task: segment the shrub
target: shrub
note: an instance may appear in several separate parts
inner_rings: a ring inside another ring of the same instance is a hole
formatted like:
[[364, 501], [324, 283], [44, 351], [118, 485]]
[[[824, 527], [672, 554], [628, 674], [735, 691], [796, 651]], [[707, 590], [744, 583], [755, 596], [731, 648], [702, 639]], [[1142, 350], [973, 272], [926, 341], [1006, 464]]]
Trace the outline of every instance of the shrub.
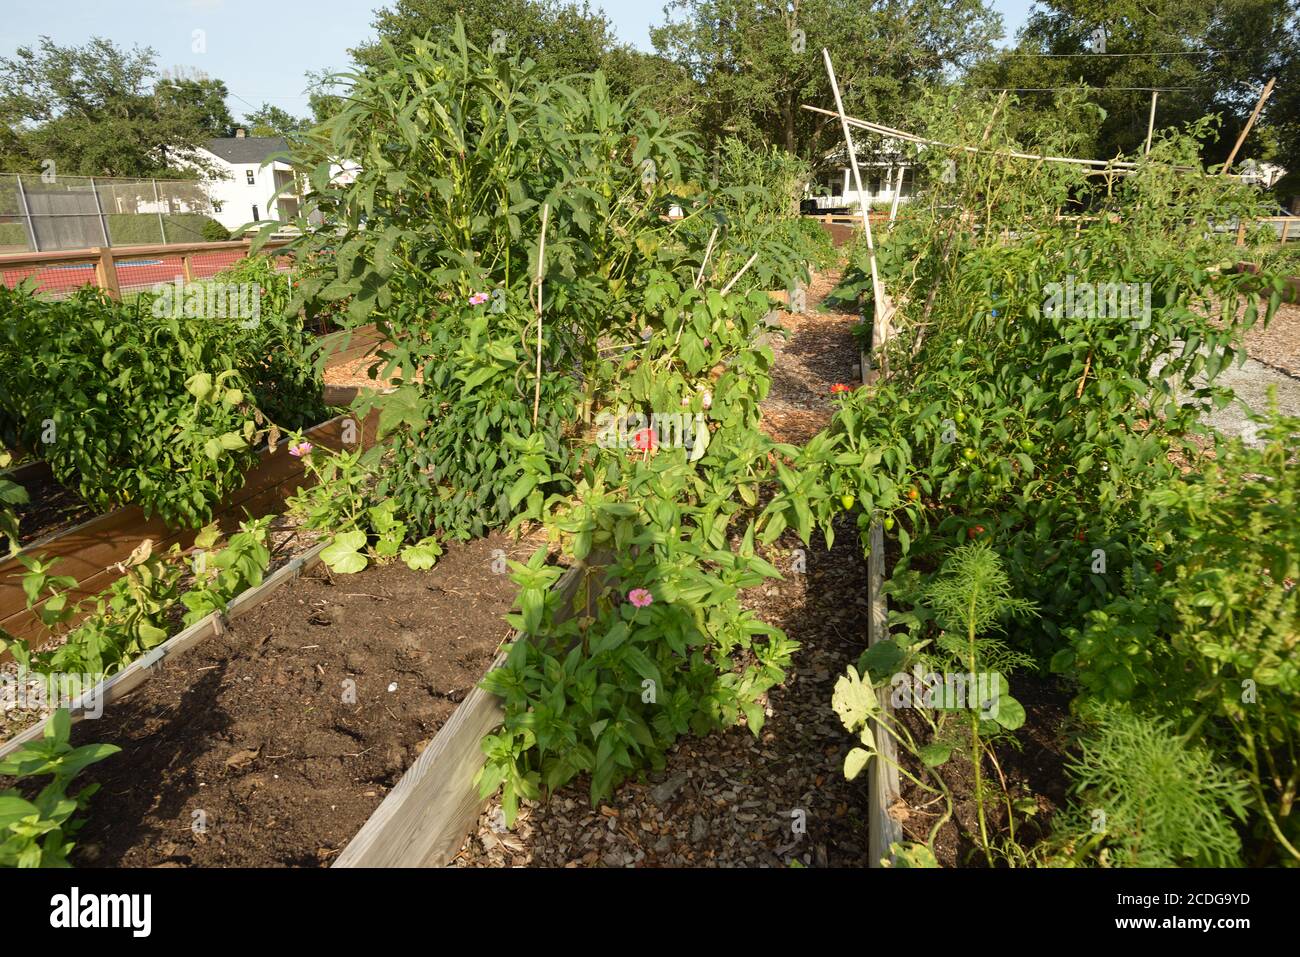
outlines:
[[202, 225], [200, 231], [203, 240], [211, 242], [219, 242], [231, 240], [231, 233], [224, 225], [213, 219], [207, 219]]
[[206, 521], [219, 498], [242, 484], [244, 469], [255, 460], [254, 448], [273, 414], [283, 429], [301, 427], [320, 413], [321, 404], [302, 329], [280, 316], [268, 315], [251, 329], [236, 320], [192, 319], [153, 315], [153, 298], [146, 294], [129, 303], [118, 303], [88, 288], [64, 301], [42, 300], [21, 286], [18, 290], [0, 289], [0, 310], [8, 318], [0, 332], [0, 438], [48, 461], [56, 478], [100, 508], [133, 503], [172, 522], [196, 527]]

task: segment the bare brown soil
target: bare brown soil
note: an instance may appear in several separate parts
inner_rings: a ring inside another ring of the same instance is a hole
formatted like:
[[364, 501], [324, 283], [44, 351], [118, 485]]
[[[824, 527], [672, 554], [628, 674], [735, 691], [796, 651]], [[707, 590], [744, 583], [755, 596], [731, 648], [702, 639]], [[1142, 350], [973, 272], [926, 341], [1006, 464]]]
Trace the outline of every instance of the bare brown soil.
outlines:
[[98, 514], [99, 510], [83, 501], [76, 492], [61, 485], [46, 470], [18, 482], [27, 492], [29, 500], [27, 504], [16, 506], [14, 510], [19, 520], [20, 544], [24, 546], [50, 535], [66, 530]]
[[484, 673], [509, 630], [502, 617], [512, 606], [515, 589], [508, 576], [491, 570], [495, 548], [515, 557], [528, 547], [494, 536], [450, 548], [432, 571], [414, 573], [399, 563], [333, 577], [323, 565], [276, 591], [268, 601], [174, 662], [99, 720], [86, 720], [74, 730], [75, 743], [109, 742], [124, 750], [79, 777], [78, 784], [100, 783], [73, 858], [80, 866], [329, 866]]

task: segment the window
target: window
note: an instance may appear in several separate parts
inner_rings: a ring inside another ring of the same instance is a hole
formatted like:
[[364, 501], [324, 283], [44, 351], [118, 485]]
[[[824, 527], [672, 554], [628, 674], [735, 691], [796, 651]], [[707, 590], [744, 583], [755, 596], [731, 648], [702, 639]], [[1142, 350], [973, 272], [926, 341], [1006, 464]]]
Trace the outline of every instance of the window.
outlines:
[[260, 221], [260, 218], [258, 206], [255, 203], [252, 207], [252, 213], [253, 221], [256, 222]]
[[246, 179], [247, 185], [255, 185], [255, 172], [251, 167], [246, 170]]

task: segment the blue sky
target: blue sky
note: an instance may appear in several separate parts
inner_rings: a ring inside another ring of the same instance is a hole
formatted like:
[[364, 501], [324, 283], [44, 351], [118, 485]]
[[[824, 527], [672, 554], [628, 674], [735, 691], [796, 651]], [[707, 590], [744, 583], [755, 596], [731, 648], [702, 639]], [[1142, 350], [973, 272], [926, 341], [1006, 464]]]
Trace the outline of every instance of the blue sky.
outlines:
[[[0, 56], [10, 56], [18, 46], [35, 42], [43, 34], [61, 45], [80, 45], [93, 36], [103, 36], [122, 46], [154, 47], [159, 67], [203, 71], [224, 81], [231, 92], [230, 108], [237, 117], [267, 101], [296, 114], [306, 114], [305, 71], [322, 69], [339, 70], [348, 66], [347, 50], [370, 35], [374, 9], [385, 6], [384, 0], [56, 0], [4, 0], [5, 12], [0, 18]], [[662, 0], [592, 0], [592, 7], [602, 7], [615, 26], [620, 39], [649, 50], [649, 26], [663, 21]], [[1002, 13], [1008, 37], [1023, 23], [1032, 0], [992, 0], [993, 7]]]

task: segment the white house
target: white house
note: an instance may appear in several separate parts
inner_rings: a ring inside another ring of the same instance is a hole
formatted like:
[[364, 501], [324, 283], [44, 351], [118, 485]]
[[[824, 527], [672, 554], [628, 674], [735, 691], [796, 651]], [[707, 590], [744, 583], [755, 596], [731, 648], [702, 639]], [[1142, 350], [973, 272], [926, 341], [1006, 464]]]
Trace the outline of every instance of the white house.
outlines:
[[839, 165], [818, 177], [811, 185], [812, 198], [819, 209], [849, 207], [855, 209], [861, 206], [864, 200], [868, 205], [893, 203], [895, 191], [900, 187], [899, 173], [902, 173], [900, 203], [905, 203], [913, 196], [915, 167], [906, 162], [896, 163], [859, 159], [859, 167], [863, 188], [860, 194], [856, 188], [851, 169], [846, 165]]
[[861, 194], [857, 189], [848, 161], [847, 150], [842, 145], [825, 155], [825, 164], [831, 168], [822, 173], [810, 185], [809, 194], [818, 209], [842, 208], [847, 207], [855, 210], [863, 204], [892, 204], [896, 191], [900, 192], [899, 200], [901, 204], [911, 198], [915, 190], [914, 180], [916, 168], [908, 158], [901, 142], [886, 138], [876, 152], [858, 151], [858, 165], [863, 187]]
[[281, 160], [265, 163], [274, 154], [287, 152], [289, 146], [282, 137], [249, 137], [240, 129], [236, 136], [211, 139], [196, 152], [218, 170], [220, 175], [206, 179], [214, 219], [231, 230], [249, 223], [267, 220], [289, 220], [298, 216], [303, 205], [301, 184], [296, 184], [291, 166]]

